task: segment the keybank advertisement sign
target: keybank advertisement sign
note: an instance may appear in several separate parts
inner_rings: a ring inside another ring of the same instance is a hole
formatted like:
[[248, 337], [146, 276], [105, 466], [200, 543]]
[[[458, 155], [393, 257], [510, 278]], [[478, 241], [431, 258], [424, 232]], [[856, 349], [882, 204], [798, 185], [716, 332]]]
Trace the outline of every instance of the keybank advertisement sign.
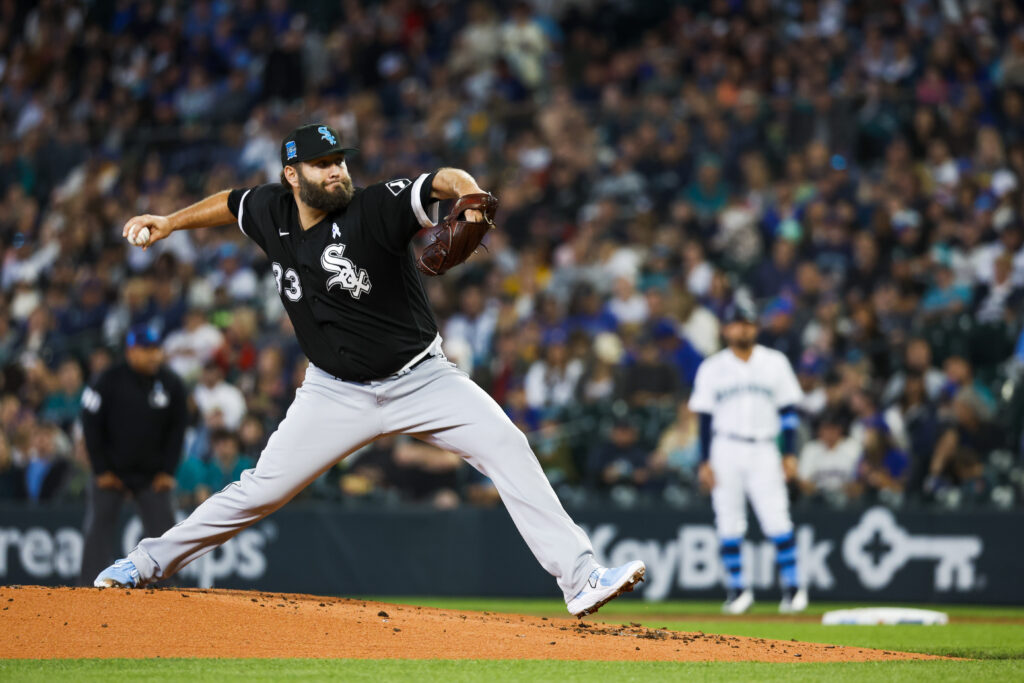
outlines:
[[[892, 585], [900, 572], [910, 565], [915, 576], [921, 576], [924, 569], [930, 571], [928, 586], [935, 595], [976, 593], [986, 585], [976, 569], [986, 542], [980, 534], [914, 534], [902, 526], [893, 512], [883, 506], [866, 510], [860, 517], [845, 517], [852, 525], [844, 530], [834, 523], [826, 525], [806, 523], [797, 525], [798, 568], [803, 581], [817, 596], [846, 594], [849, 588], [839, 585], [853, 578], [863, 593], [884, 591]], [[613, 524], [599, 524], [588, 529], [601, 564], [618, 565], [634, 559], [642, 559], [648, 564], [648, 581], [640, 587], [644, 599], [655, 601], [699, 591], [717, 590], [723, 580], [716, 533], [711, 524], [682, 524], [674, 538], [664, 540], [630, 537]], [[762, 590], [777, 587], [774, 545], [769, 541], [746, 541], [742, 550], [744, 572], [751, 587]]]
[[[179, 577], [184, 585], [340, 594], [557, 596], [553, 580], [535, 562], [504, 510], [352, 510], [330, 504], [292, 504], [188, 566]], [[851, 600], [1024, 603], [1024, 544], [1014, 542], [1024, 524], [1023, 513], [981, 513], [945, 514], [891, 511], [883, 506], [854, 512], [821, 512], [795, 518], [800, 572], [817, 599]], [[616, 565], [638, 557], [648, 564], [647, 580], [637, 593], [646, 601], [691, 597], [720, 598], [722, 573], [711, 511], [648, 510], [616, 511], [589, 509], [572, 513], [591, 536], [599, 562]], [[80, 507], [35, 508], [0, 506], [0, 583], [74, 584], [82, 552]], [[754, 536], [743, 547], [744, 570], [752, 586], [768, 600], [777, 596], [774, 545]], [[122, 555], [134, 546], [143, 532], [137, 518], [130, 516], [120, 530], [116, 546]]]

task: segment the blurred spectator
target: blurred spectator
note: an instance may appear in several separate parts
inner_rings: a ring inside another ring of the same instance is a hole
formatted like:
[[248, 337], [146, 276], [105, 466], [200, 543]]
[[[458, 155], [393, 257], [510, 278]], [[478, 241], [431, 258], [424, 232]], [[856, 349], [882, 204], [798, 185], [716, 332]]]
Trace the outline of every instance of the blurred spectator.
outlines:
[[780, 297], [772, 301], [765, 309], [763, 315], [766, 321], [762, 327], [759, 336], [758, 343], [779, 350], [787, 356], [792, 364], [797, 365], [799, 360], [800, 345], [799, 332], [795, 325], [795, 308], [789, 299]]
[[492, 507], [501, 503], [500, 495], [492, 481], [477, 470], [471, 468], [465, 472], [464, 480], [461, 487], [464, 491], [465, 502], [480, 507]]
[[[667, 378], [661, 381], [667, 384], [672, 383], [674, 392], [683, 387], [692, 387], [699, 366], [703, 358], [688, 338], [679, 336], [676, 329], [676, 325], [669, 319], [663, 319], [654, 323], [650, 328], [649, 337], [658, 347], [662, 361], [675, 372], [675, 379], [674, 383]], [[648, 342], [648, 337], [644, 337], [644, 342]]]
[[257, 364], [257, 350], [255, 344], [258, 320], [254, 309], [247, 307], [238, 307], [231, 310], [229, 322], [224, 334], [224, 340], [221, 346], [215, 353], [213, 359], [222, 369], [226, 377], [232, 380], [236, 380], [240, 374], [252, 369]]
[[635, 473], [643, 469], [646, 464], [648, 454], [639, 442], [639, 430], [631, 418], [617, 418], [612, 426], [607, 438], [600, 441], [593, 446], [588, 456], [587, 465], [587, 477], [592, 485], [601, 489], [607, 489], [621, 484], [632, 485]]
[[931, 349], [927, 341], [921, 338], [914, 338], [908, 342], [904, 355], [903, 369], [895, 373], [888, 381], [883, 397], [883, 401], [888, 403], [896, 399], [904, 389], [904, 385], [909, 375], [917, 375], [923, 383], [927, 399], [934, 400], [938, 397], [946, 381], [942, 371], [932, 365], [932, 354]]
[[502, 26], [500, 31], [502, 51], [519, 80], [528, 88], [532, 90], [539, 86], [546, 72], [545, 63], [548, 42], [539, 24], [532, 19], [530, 5], [526, 2], [516, 2], [513, 8], [509, 20]]
[[81, 366], [76, 360], [69, 359], [61, 363], [57, 373], [55, 390], [48, 394], [42, 406], [42, 419], [55, 423], [67, 431], [78, 416], [81, 408], [82, 395], [84, 388]]
[[825, 410], [828, 399], [824, 381], [825, 362], [812, 351], [808, 351], [803, 354], [797, 367], [797, 377], [803, 394], [803, 398], [799, 407], [802, 414], [812, 417], [819, 416]]
[[218, 262], [216, 269], [212, 269], [206, 283], [212, 289], [223, 288], [226, 293], [233, 301], [242, 303], [253, 301], [258, 293], [258, 281], [253, 270], [241, 262], [239, 248], [236, 244], [228, 242], [221, 245], [217, 253]]
[[934, 449], [938, 438], [939, 423], [936, 406], [928, 398], [923, 377], [918, 374], [906, 375], [902, 393], [896, 405], [900, 413], [901, 420], [905, 427], [911, 460], [910, 486], [915, 492], [919, 492], [928, 469], [928, 460]]
[[943, 387], [943, 396], [972, 400], [976, 411], [981, 419], [988, 420], [994, 415], [996, 406], [995, 398], [989, 388], [981, 381], [974, 377], [973, 369], [969, 361], [961, 356], [954, 355], [947, 358], [943, 365], [945, 372], [945, 383]]
[[705, 296], [710, 289], [713, 271], [713, 267], [706, 260], [703, 246], [698, 240], [688, 240], [685, 245], [683, 251], [683, 267], [685, 272], [687, 288], [694, 296], [699, 297]]
[[577, 358], [570, 358], [566, 334], [560, 331], [550, 337], [544, 353], [544, 359], [535, 361], [530, 367], [524, 379], [525, 396], [527, 405], [534, 410], [562, 407], [574, 399], [578, 382], [584, 371], [583, 362]]
[[[686, 293], [678, 293], [676, 311], [680, 320], [682, 336], [692, 346], [694, 351], [701, 357], [709, 356], [721, 348], [719, 322], [718, 318], [706, 308], [699, 303], [697, 298]], [[662, 293], [658, 290], [651, 289], [646, 292], [649, 301], [653, 298], [662, 298]], [[686, 382], [692, 383], [692, 377]]]
[[996, 440], [984, 416], [985, 408], [976, 394], [966, 389], [960, 391], [953, 400], [950, 420], [943, 430], [931, 458], [928, 478], [925, 482], [925, 492], [934, 495], [947, 486], [957, 487], [963, 493], [975, 499], [987, 492], [987, 485], [983, 476], [983, 454], [992, 449]]
[[713, 155], [707, 154], [699, 161], [696, 180], [684, 189], [683, 196], [688, 203], [692, 206], [698, 221], [706, 226], [712, 224], [716, 214], [725, 208], [729, 196], [728, 189], [721, 177], [721, 161]]
[[876, 417], [865, 421], [861, 460], [858, 469], [858, 482], [851, 488], [859, 495], [865, 496], [871, 501], [893, 502], [902, 496], [908, 474], [909, 461], [906, 453], [897, 448], [893, 442], [889, 428], [882, 419]]
[[222, 428], [212, 433], [210, 437], [211, 452], [208, 458], [186, 458], [177, 469], [176, 478], [178, 488], [179, 502], [184, 506], [193, 506], [201, 504], [211, 495], [225, 486], [240, 479], [243, 472], [255, 466], [255, 461], [242, 453], [239, 438], [234, 432]]
[[599, 333], [594, 339], [592, 360], [580, 381], [578, 400], [586, 405], [612, 401], [622, 394], [622, 378], [619, 372], [619, 366], [625, 352], [620, 338], [612, 332]]
[[771, 259], [760, 264], [755, 271], [751, 283], [752, 289], [761, 297], [774, 297], [786, 292], [791, 292], [795, 289], [796, 281], [797, 250], [795, 242], [785, 239], [779, 239], [774, 242], [771, 253]]
[[71, 444], [65, 435], [53, 423], [41, 423], [32, 433], [31, 441], [20, 456], [24, 462], [25, 490], [28, 500], [35, 502], [51, 500], [59, 496], [70, 474], [71, 464]]
[[527, 396], [524, 385], [518, 381], [509, 385], [503, 409], [516, 426], [523, 432], [528, 434], [538, 429], [544, 410], [530, 406], [527, 400]]
[[686, 400], [680, 400], [677, 406], [675, 419], [659, 436], [657, 446], [648, 459], [647, 466], [650, 477], [655, 480], [676, 480], [691, 486], [695, 484], [697, 467], [700, 461], [698, 420], [689, 409]]
[[239, 433], [239, 448], [242, 456], [249, 459], [252, 463], [256, 463], [266, 444], [267, 438], [265, 432], [264, 426], [259, 418], [254, 415], [247, 415], [243, 421]]
[[824, 413], [818, 423], [816, 439], [807, 442], [799, 452], [798, 481], [800, 489], [805, 496], [812, 497], [817, 496], [834, 503], [846, 502], [851, 493], [852, 485], [857, 480], [858, 468], [861, 458], [861, 450], [856, 441], [846, 435], [844, 421], [841, 415], [834, 412]]
[[398, 439], [393, 455], [395, 468], [390, 472], [389, 483], [396, 487], [407, 500], [419, 502], [426, 502], [439, 509], [449, 509], [459, 506], [460, 500], [457, 490], [458, 484], [457, 470], [463, 461], [458, 455], [407, 437]]
[[239, 428], [246, 411], [245, 399], [241, 391], [236, 387], [226, 382], [220, 365], [211, 360], [204, 366], [199, 383], [194, 390], [193, 397], [201, 416], [206, 417], [216, 411], [221, 414], [224, 426], [231, 431]]
[[99, 279], [91, 278], [82, 284], [77, 302], [64, 308], [57, 314], [58, 328], [61, 333], [67, 335], [72, 346], [80, 348], [88, 348], [101, 342], [100, 333], [102, 324], [106, 317], [108, 310], [103, 284]]
[[638, 349], [632, 361], [628, 362], [622, 386], [622, 395], [631, 406], [641, 407], [656, 404], [665, 404], [675, 398], [679, 392], [678, 376], [672, 367], [662, 359], [655, 337], [647, 335], [641, 338], [638, 343]]
[[255, 370], [255, 388], [249, 392], [248, 406], [250, 414], [261, 417], [268, 421], [283, 413], [291, 399], [293, 392], [289, 390], [285, 369], [285, 361], [281, 352], [275, 348], [266, 348], [259, 356], [258, 364]]
[[204, 366], [212, 359], [214, 354], [223, 345], [224, 337], [218, 329], [207, 321], [205, 312], [200, 309], [190, 309], [185, 315], [183, 327], [169, 334], [163, 344], [169, 367], [190, 384], [197, 381]]
[[375, 441], [350, 455], [332, 470], [332, 474], [338, 477], [337, 481], [338, 489], [345, 499], [352, 500], [371, 497], [376, 493], [384, 492], [390, 485], [390, 475], [394, 467], [392, 455], [396, 441], [395, 437], [385, 437]]
[[944, 315], [959, 313], [967, 309], [971, 302], [971, 292], [965, 285], [956, 283], [953, 270], [946, 262], [940, 261], [937, 265], [932, 286], [926, 291], [922, 304], [923, 311], [927, 317], [932, 318]]
[[459, 310], [449, 319], [444, 336], [449, 343], [460, 340], [469, 345], [472, 355], [470, 368], [475, 367], [486, 361], [492, 345], [492, 338], [496, 330], [498, 311], [493, 302], [486, 302], [481, 286], [471, 284], [462, 289], [459, 295]]
[[1013, 254], [1005, 252], [995, 259], [993, 275], [991, 282], [978, 284], [972, 297], [975, 304], [974, 313], [976, 320], [983, 323], [998, 323], [1003, 322], [1020, 310], [1024, 297], [1024, 289], [1020, 284], [1013, 281]]
[[[587, 283], [576, 288], [572, 296], [567, 319], [557, 328], [569, 331], [581, 331], [591, 336], [604, 332], [616, 331], [617, 325], [617, 320], [604, 306], [600, 295], [594, 287]], [[547, 342], [552, 343], [552, 339]]]
[[646, 321], [648, 310], [645, 298], [635, 291], [633, 283], [628, 277], [617, 277], [613, 283], [613, 294], [607, 305], [607, 310], [616, 321], [618, 326], [641, 324]]
[[23, 467], [14, 461], [14, 453], [6, 436], [0, 432], [0, 500], [19, 500], [25, 498], [25, 473]]
[[546, 475], [554, 487], [562, 484], [575, 484], [579, 482], [580, 478], [567, 435], [563, 433], [563, 429], [559, 421], [549, 417], [541, 421], [539, 428], [531, 440], [531, 445]]

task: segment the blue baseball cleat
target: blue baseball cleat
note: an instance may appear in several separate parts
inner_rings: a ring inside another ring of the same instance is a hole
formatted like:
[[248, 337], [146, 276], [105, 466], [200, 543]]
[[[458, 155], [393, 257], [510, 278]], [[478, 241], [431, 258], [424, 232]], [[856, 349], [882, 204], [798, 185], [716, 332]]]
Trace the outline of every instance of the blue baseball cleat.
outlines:
[[133, 588], [139, 586], [140, 576], [139, 571], [133, 563], [127, 559], [119, 559], [112, 565], [101, 572], [94, 581], [94, 586], [100, 588]]
[[605, 604], [625, 592], [632, 591], [636, 584], [644, 580], [646, 568], [642, 561], [637, 560], [618, 567], [610, 568], [601, 567], [593, 570], [584, 586], [567, 604], [568, 611], [574, 616], [581, 618], [586, 615], [594, 613]]

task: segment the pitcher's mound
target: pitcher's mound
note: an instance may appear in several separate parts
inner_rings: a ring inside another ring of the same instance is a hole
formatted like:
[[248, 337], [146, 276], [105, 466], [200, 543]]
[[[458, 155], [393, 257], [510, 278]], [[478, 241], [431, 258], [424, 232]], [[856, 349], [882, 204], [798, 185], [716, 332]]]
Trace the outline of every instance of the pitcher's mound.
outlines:
[[889, 659], [931, 658], [924, 655], [835, 646], [650, 629], [631, 624], [620, 626], [506, 614], [457, 611], [303, 595], [240, 591], [180, 589], [90, 589], [0, 586], [0, 658], [147, 658], [156, 657], [285, 658], [520, 659], [718, 661], [863, 661]]

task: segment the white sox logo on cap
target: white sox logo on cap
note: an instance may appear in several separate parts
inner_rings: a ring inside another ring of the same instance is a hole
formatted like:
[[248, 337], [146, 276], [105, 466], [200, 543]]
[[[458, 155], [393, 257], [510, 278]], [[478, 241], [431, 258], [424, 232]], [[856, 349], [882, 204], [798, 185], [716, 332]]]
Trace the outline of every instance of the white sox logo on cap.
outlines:
[[318, 126], [317, 132], [321, 135], [322, 139], [333, 145], [337, 144], [336, 138], [326, 126]]

